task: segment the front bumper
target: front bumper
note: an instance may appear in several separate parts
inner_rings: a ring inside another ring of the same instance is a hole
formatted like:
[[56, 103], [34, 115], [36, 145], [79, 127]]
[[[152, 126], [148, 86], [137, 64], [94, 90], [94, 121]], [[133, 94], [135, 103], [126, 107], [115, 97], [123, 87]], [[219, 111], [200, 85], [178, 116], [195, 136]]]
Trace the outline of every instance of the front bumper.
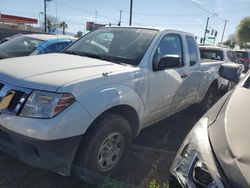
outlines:
[[19, 159], [23, 162], [30, 165], [41, 168], [50, 170], [63, 175], [70, 175], [72, 163], [79, 144], [82, 137], [81, 135], [63, 139], [45, 141], [36, 139], [21, 135], [7, 129], [0, 125], [0, 150], [6, 153], [10, 154]]

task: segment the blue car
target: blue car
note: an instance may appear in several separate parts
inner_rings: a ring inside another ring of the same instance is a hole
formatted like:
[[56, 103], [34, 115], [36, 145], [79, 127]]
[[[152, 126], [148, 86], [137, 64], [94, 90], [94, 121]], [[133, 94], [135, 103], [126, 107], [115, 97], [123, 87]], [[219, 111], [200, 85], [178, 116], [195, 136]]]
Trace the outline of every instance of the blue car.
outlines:
[[54, 53], [62, 51], [64, 48], [76, 40], [76, 38], [74, 37], [63, 35], [59, 35], [39, 34], [30, 34], [26, 35], [21, 35], [14, 38], [2, 44], [0, 44], [0, 59], [25, 56], [42, 54], [49, 53]]

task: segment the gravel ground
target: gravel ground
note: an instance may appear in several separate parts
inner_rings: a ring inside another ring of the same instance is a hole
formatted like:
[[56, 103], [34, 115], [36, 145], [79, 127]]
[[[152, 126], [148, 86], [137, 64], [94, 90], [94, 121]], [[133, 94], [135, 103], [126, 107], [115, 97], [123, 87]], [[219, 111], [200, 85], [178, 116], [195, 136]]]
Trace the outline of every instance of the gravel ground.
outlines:
[[[147, 187], [149, 181], [154, 179], [161, 184], [167, 182], [167, 178], [169, 174], [169, 169], [173, 159], [181, 143], [189, 131], [201, 116], [195, 113], [194, 106], [184, 111], [151, 126], [143, 130], [134, 142], [127, 161], [126, 162], [118, 175], [117, 180], [127, 185], [127, 187]], [[35, 188], [46, 187], [58, 187], [63, 188], [78, 187], [83, 188], [90, 187], [74, 177], [64, 177], [46, 170], [37, 169], [24, 164], [13, 158], [5, 154], [0, 152], [0, 187], [2, 188], [6, 187], [10, 188], [15, 187]]]

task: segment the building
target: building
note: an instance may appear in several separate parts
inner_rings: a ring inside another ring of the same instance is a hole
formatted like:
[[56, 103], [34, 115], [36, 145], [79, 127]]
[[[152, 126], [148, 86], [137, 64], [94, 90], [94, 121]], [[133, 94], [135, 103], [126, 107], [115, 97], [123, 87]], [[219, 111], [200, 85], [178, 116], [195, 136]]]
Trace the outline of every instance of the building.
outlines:
[[24, 17], [13, 15], [4, 14], [0, 14], [0, 39], [11, 36], [12, 35], [18, 34], [37, 33], [41, 33], [40, 28], [34, 27], [34, 25], [38, 24], [38, 20], [33, 18]]

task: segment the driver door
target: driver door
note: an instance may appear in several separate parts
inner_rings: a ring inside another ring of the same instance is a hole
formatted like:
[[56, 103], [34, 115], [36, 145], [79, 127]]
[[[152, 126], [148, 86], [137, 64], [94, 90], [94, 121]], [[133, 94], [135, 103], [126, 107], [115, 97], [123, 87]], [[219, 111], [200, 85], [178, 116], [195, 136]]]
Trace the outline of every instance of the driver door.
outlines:
[[186, 68], [185, 65], [185, 60], [183, 52], [183, 40], [181, 35], [169, 33], [163, 36], [154, 53], [153, 60], [153, 64], [157, 64], [163, 56], [170, 55], [176, 55], [180, 56], [180, 63], [177, 67], [173, 67], [171, 61], [169, 68], [165, 68], [164, 70], [153, 70], [149, 72], [148, 83], [148, 89], [147, 106], [148, 108], [146, 109], [147, 113], [146, 117], [148, 122], [153, 122], [168, 116], [170, 114], [169, 109], [170, 105], [176, 108], [180, 108], [181, 101], [185, 98], [186, 94], [187, 93], [183, 93], [181, 89], [183, 81], [185, 77], [184, 73]]

